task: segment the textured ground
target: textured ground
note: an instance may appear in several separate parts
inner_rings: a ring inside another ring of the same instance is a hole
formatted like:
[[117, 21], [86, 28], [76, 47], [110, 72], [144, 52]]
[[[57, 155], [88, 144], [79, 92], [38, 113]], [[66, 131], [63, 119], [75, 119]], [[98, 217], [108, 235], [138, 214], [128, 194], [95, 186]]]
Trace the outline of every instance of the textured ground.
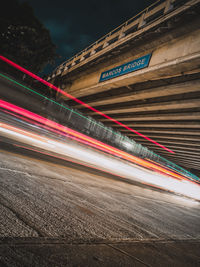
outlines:
[[135, 184], [128, 181], [94, 171], [75, 165], [53, 160], [47, 157], [38, 159], [36, 154], [27, 155], [24, 151], [14, 150], [10, 152], [4, 148], [0, 153], [0, 265], [5, 266], [146, 266], [200, 266], [200, 204], [174, 195]]

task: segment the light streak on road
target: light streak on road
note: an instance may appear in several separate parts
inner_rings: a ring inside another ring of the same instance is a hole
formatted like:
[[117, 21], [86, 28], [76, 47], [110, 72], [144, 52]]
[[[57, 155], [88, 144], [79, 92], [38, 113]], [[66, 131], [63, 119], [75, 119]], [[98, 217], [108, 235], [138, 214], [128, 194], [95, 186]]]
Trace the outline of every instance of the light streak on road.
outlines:
[[0, 54], [0, 59], [5, 62], [9, 64], [15, 68], [23, 72], [33, 78], [44, 84], [49, 87], [63, 95], [73, 100], [89, 109], [102, 116], [125, 128], [134, 133], [153, 143], [167, 151], [171, 153], [176, 153], [159, 143], [152, 139], [133, 129], [124, 124], [109, 116], [91, 106], [81, 100], [74, 97], [70, 94], [48, 82], [24, 68], [10, 60], [1, 55]]
[[70, 141], [66, 142], [55, 140], [46, 136], [41, 136], [35, 133], [12, 126], [5, 123], [0, 123], [0, 133], [2, 137], [9, 138], [15, 141], [26, 145], [29, 147], [35, 148], [39, 151], [46, 151], [51, 155], [61, 157], [64, 159], [71, 161], [110, 173], [122, 177], [150, 185], [167, 190], [200, 200], [200, 186], [197, 184], [190, 181], [182, 180], [178, 180], [171, 177], [172, 176], [167, 177], [159, 173], [154, 172], [149, 170], [143, 169], [133, 164], [125, 162], [113, 156], [104, 154], [99, 151], [93, 150], [87, 146], [87, 147], [80, 146], [80, 145]]
[[125, 152], [111, 146], [103, 143], [90, 137], [78, 132], [71, 129], [53, 121], [43, 117], [35, 113], [29, 111], [18, 106], [12, 104], [8, 102], [1, 100], [0, 101], [0, 107], [18, 114], [50, 127], [51, 128], [52, 128], [71, 135], [78, 138], [84, 142], [88, 142], [91, 146], [98, 146], [99, 149], [108, 152], [112, 154], [123, 158], [129, 161], [140, 165], [144, 167], [152, 169], [156, 171], [159, 171], [165, 174], [172, 176], [177, 179], [188, 179], [184, 177], [183, 176], [152, 163], [129, 154]]

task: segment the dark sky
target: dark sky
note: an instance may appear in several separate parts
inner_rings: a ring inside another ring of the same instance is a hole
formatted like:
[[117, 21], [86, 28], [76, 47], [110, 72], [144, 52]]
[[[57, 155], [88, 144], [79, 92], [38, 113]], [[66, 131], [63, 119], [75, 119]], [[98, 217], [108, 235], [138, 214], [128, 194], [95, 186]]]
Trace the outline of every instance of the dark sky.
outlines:
[[[97, 40], [99, 38], [107, 33], [148, 6], [155, 1], [151, 0], [84, 0], [70, 0], [72, 1], [64, 0], [26, 0], [33, 7], [35, 15], [50, 31], [52, 39], [57, 48], [57, 53], [62, 57], [56, 61], [56, 66]], [[45, 72], [48, 72], [55, 68], [55, 67], [47, 67]], [[19, 2], [24, 2], [23, 0]]]

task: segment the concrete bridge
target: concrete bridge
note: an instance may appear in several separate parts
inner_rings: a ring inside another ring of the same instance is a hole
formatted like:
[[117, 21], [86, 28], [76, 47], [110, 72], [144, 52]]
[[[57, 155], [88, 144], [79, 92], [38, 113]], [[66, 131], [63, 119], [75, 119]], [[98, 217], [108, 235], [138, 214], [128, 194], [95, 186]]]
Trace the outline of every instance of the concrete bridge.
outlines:
[[169, 0], [165, 1], [158, 1], [121, 25], [73, 57], [62, 64], [47, 79], [59, 86], [67, 92], [115, 119], [136, 130], [173, 150], [176, 154], [171, 154], [137, 135], [82, 106], [78, 105], [71, 100], [65, 99], [68, 104], [76, 108], [131, 137], [136, 141], [177, 164], [190, 170], [198, 175], [200, 168], [200, 61], [200, 0]]

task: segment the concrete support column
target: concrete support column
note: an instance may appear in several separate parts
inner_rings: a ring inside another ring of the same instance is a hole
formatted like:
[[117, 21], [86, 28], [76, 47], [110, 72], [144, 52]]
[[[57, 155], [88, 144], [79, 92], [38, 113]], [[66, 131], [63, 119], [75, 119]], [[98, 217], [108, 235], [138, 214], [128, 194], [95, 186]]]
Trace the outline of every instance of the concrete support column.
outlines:
[[75, 63], [76, 57], [74, 57], [72, 62], [71, 65], [72, 66], [73, 66], [77, 63]]
[[138, 28], [140, 28], [144, 25], [146, 24], [145, 18], [146, 12], [142, 13], [142, 14], [139, 20]]
[[103, 45], [103, 48], [107, 47], [109, 44], [106, 40]]
[[95, 54], [97, 52], [95, 51], [97, 50], [93, 49], [90, 54], [91, 56]]
[[68, 66], [65, 66], [64, 69], [64, 71], [68, 70]]
[[164, 15], [165, 14], [171, 10], [172, 8], [173, 10], [173, 5], [172, 0], [167, 0], [166, 3], [164, 11]]
[[82, 57], [81, 56], [80, 61], [83, 61], [85, 58], [83, 54]]
[[57, 72], [56, 71], [56, 75], [57, 75], [61, 74], [61, 70], [59, 68]]
[[124, 37], [125, 35], [124, 31], [125, 27], [126, 26], [123, 26], [119, 33], [118, 39], [120, 39]]
[[98, 44], [96, 43], [92, 48], [91, 52], [90, 53], [91, 56], [95, 54], [96, 54], [96, 49]]

